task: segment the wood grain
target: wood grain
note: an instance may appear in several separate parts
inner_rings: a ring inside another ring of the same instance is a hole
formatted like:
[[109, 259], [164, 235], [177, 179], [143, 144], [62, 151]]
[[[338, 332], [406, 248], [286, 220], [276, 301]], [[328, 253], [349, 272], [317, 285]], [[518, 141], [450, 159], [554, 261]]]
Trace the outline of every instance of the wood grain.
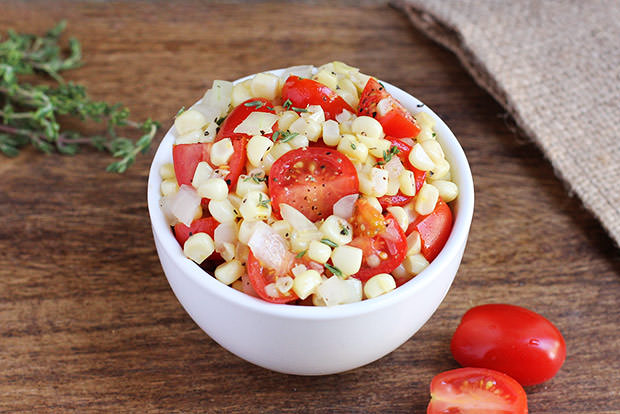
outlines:
[[213, 79], [231, 79], [267, 69], [305, 63], [319, 64], [336, 59], [350, 63], [415, 95], [439, 113], [459, 138], [470, 161], [476, 186], [476, 209], [468, 246], [454, 285], [438, 311], [418, 333], [395, 352], [370, 365], [342, 374], [323, 377], [285, 376], [256, 367], [228, 353], [203, 333], [182, 309], [167, 284], [155, 252], [146, 207], [146, 178], [152, 151], [121, 177], [104, 172], [108, 159], [90, 150], [74, 157], [48, 156], [29, 150], [14, 159], [0, 158], [0, 211], [0, 412], [159, 412], [260, 413], [305, 412], [328, 413], [425, 413], [430, 379], [439, 372], [458, 367], [450, 355], [449, 341], [461, 315], [471, 306], [491, 302], [515, 303], [542, 313], [560, 328], [568, 344], [568, 359], [559, 374], [546, 384], [527, 388], [531, 413], [620, 413], [620, 305], [620, 254], [595, 220], [566, 191], [538, 150], [505, 121], [502, 109], [470, 79], [454, 57], [410, 27], [405, 17], [382, 2], [213, 3], [203, 2], [57, 2], [2, 2], [0, 28], [42, 32], [62, 17], [68, 20], [70, 34], [82, 40], [86, 65], [70, 75], [71, 80], [87, 85], [93, 97], [128, 104], [137, 118], [154, 117], [167, 127], [178, 108], [196, 101]]

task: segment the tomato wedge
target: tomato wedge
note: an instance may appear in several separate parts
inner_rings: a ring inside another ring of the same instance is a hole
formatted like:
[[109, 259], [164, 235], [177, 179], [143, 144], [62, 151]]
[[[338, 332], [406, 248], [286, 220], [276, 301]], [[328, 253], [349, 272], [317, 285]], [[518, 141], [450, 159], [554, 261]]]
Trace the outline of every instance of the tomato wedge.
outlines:
[[[198, 233], [207, 233], [213, 238], [215, 229], [220, 224], [214, 217], [205, 217], [193, 221], [189, 227], [182, 223], [177, 223], [174, 227], [174, 233], [175, 237], [181, 246], [182, 248], [184, 245], [186, 240], [192, 235]], [[215, 251], [208, 259], [208, 261], [217, 261], [221, 260], [221, 256]]]
[[452, 213], [449, 207], [443, 200], [439, 199], [434, 210], [430, 214], [417, 217], [409, 226], [406, 233], [409, 234], [414, 230], [419, 232], [422, 243], [421, 252], [424, 257], [430, 262], [437, 256], [447, 241], [449, 237], [452, 227]]
[[561, 367], [566, 357], [566, 345], [561, 333], [553, 324], [541, 315], [522, 307], [505, 304], [488, 304], [475, 307], [466, 312], [452, 338], [451, 347], [453, 356], [461, 365], [493, 369], [506, 373], [523, 385], [533, 385], [541, 383], [553, 377]]
[[[349, 245], [362, 249], [363, 253], [362, 265], [358, 273], [352, 276], [364, 282], [373, 276], [380, 273], [390, 273], [403, 262], [407, 249], [407, 241], [404, 233], [393, 216], [389, 213], [385, 218], [385, 229], [372, 238], [365, 235], [356, 236]], [[376, 257], [376, 259], [369, 260], [378, 260], [378, 265], [372, 267], [368, 262], [370, 257]]]
[[224, 138], [237, 138], [241, 136], [248, 138], [251, 138], [246, 134], [239, 134], [234, 132], [234, 129], [242, 122], [253, 112], [262, 112], [275, 113], [273, 105], [270, 101], [264, 98], [250, 98], [237, 106], [232, 110], [220, 126], [215, 141], [218, 141]]
[[[415, 138], [421, 130], [413, 117], [402, 104], [394, 98], [385, 89], [376, 79], [370, 77], [361, 95], [358, 108], [358, 115], [364, 115], [373, 117], [380, 122], [386, 135], [398, 138], [408, 137]], [[385, 113], [380, 114], [377, 107], [379, 103], [384, 99], [388, 100], [380, 105], [386, 109]]]
[[292, 289], [288, 292], [288, 296], [278, 292], [279, 296], [277, 297], [272, 297], [266, 293], [265, 288], [268, 284], [275, 282], [277, 276], [274, 271], [263, 266], [250, 250], [246, 264], [246, 267], [249, 279], [252, 286], [261, 299], [273, 303], [283, 304], [299, 299]]
[[176, 178], [179, 185], [191, 185], [192, 180], [197, 166], [201, 161], [206, 161], [210, 159], [210, 153], [211, 143], [196, 143], [194, 144], [181, 144], [173, 146], [173, 162]]
[[333, 210], [333, 205], [341, 198], [347, 195], [359, 193], [359, 184], [357, 172], [351, 161], [345, 156], [334, 149], [319, 147], [304, 147], [287, 152], [275, 161], [270, 170], [268, 186], [270, 190], [273, 212], [279, 216], [279, 203], [287, 203], [298, 210], [313, 222], [331, 215]]
[[320, 105], [325, 113], [325, 119], [333, 119], [345, 109], [352, 113], [356, 112], [346, 101], [330, 88], [314, 80], [291, 75], [287, 79], [284, 84], [282, 90], [282, 99], [284, 103], [288, 100], [292, 103], [291, 107], [304, 108], [308, 105]]
[[481, 368], [462, 368], [441, 373], [434, 377], [430, 385], [431, 399], [427, 409], [427, 414], [528, 414], [526, 393], [518, 382], [506, 375], [497, 371]]

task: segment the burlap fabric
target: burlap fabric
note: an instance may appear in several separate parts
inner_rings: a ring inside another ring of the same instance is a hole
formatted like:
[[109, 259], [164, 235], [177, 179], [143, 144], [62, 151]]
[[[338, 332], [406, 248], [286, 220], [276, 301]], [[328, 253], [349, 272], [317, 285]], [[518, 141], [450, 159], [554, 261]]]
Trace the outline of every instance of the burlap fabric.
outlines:
[[558, 174], [602, 223], [616, 242], [620, 245], [620, 0], [574, 0], [570, 1], [532, 0], [394, 0], [393, 4], [407, 13], [412, 23], [429, 36], [454, 52], [479, 84], [491, 93], [507, 110], [526, 134], [538, 144]]

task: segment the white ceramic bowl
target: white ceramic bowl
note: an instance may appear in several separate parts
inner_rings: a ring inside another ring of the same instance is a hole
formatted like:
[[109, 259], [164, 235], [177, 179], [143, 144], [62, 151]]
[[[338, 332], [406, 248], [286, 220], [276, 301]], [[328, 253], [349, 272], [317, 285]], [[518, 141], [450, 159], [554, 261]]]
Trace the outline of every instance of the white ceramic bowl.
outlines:
[[[460, 190], [460, 196], [451, 204], [455, 218], [453, 229], [445, 247], [431, 264], [420, 274], [392, 292], [370, 300], [328, 308], [272, 304], [247, 295], [221, 283], [184, 256], [159, 206], [161, 180], [159, 172], [161, 165], [172, 161], [173, 134], [168, 130], [157, 151], [151, 166], [148, 183], [148, 205], [156, 247], [165, 274], [177, 298], [191, 317], [209, 336], [226, 349], [247, 361], [268, 369], [288, 374], [319, 375], [338, 373], [362, 366], [378, 359], [394, 350], [410, 338], [433, 314], [447, 293], [452, 283], [462, 258], [473, 214], [474, 194], [471, 172], [465, 155], [455, 136], [436, 114], [418, 100], [400, 89], [383, 82], [389, 92], [412, 112], [425, 111], [437, 120], [436, 134], [452, 167], [453, 178]], [[271, 72], [279, 75], [281, 70]]]

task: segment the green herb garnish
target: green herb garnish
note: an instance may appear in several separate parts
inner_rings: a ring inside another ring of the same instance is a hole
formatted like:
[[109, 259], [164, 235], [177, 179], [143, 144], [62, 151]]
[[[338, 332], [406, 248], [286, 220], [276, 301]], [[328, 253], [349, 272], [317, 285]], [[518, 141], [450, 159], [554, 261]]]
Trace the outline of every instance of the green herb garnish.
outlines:
[[219, 126], [223, 123], [226, 118], [226, 116], [225, 116], [215, 119], [216, 124]]
[[265, 182], [267, 181], [267, 177], [266, 176], [262, 176], [262, 173], [256, 173], [254, 174], [253, 174], [244, 178], [243, 180], [244, 182], [248, 182], [251, 180], [255, 182], [256, 184], [260, 184], [261, 182]]
[[179, 117], [182, 113], [184, 113], [186, 109], [185, 110], [185, 106], [184, 106], [182, 107], [181, 107], [177, 113], [176, 112], [175, 118]]
[[305, 250], [300, 252], [294, 257], [298, 258], [298, 259], [303, 257], [307, 251], [308, 250]]
[[308, 109], [304, 108], [295, 107], [291, 107], [290, 109], [296, 112], [308, 112]]
[[270, 202], [270, 200], [269, 198], [265, 198], [261, 192], [259, 195], [258, 207], [260, 207], [267, 208]]
[[292, 101], [291, 103], [290, 99], [288, 99], [283, 103], [283, 107], [288, 110], [292, 105]]
[[[10, 157], [17, 156], [22, 147], [30, 145], [46, 153], [56, 152], [73, 156], [81, 147], [88, 146], [111, 153], [113, 157], [121, 159], [107, 166], [108, 171], [122, 173], [134, 162], [137, 155], [148, 150], [160, 124], [149, 119], [143, 122], [137, 122], [129, 119], [129, 109], [121, 105], [91, 100], [88, 96], [84, 86], [65, 81], [59, 73], [82, 66], [82, 50], [79, 42], [73, 38], [69, 39], [69, 53], [63, 53], [59, 40], [67, 24], [63, 21], [41, 36], [21, 34], [9, 29], [8, 36], [0, 45], [0, 129], [0, 151]], [[63, 128], [59, 122], [59, 117], [75, 119], [86, 122], [104, 123], [104, 128], [99, 134], [86, 135], [78, 131]], [[123, 131], [133, 129], [143, 134], [135, 141], [120, 135], [120, 127]], [[22, 75], [28, 76], [29, 83], [23, 81]], [[32, 76], [41, 75], [43, 79]]]
[[353, 143], [350, 144], [350, 145], [353, 150], [357, 149], [356, 148], [356, 145]]
[[389, 150], [390, 151], [383, 151], [383, 159], [377, 162], [376, 165], [381, 165], [385, 164], [391, 160], [393, 156], [398, 154], [400, 151], [396, 146], [392, 146]]
[[334, 242], [326, 238], [324, 238], [320, 240], [320, 242], [329, 246], [333, 248], [337, 247], [338, 245]]
[[255, 107], [258, 109], [265, 105], [265, 103], [261, 101], [257, 100], [253, 101], [244, 103], [244, 106], [249, 107]]
[[339, 277], [343, 277], [343, 273], [337, 268], [327, 263], [324, 266], [331, 272], [335, 275]]

